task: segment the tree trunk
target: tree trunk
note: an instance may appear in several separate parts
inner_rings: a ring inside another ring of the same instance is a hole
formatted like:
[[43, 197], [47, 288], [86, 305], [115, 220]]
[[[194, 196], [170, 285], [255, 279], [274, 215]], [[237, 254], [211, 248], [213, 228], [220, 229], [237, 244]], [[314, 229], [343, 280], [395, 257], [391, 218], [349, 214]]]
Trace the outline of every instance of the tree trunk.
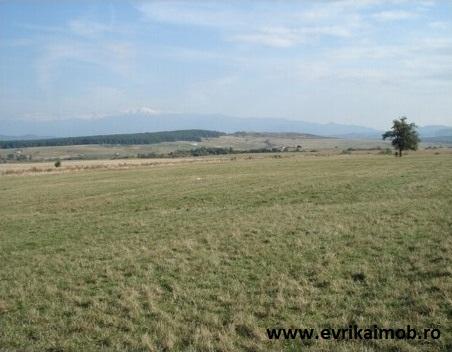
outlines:
[[399, 157], [402, 157], [402, 149], [399, 149]]

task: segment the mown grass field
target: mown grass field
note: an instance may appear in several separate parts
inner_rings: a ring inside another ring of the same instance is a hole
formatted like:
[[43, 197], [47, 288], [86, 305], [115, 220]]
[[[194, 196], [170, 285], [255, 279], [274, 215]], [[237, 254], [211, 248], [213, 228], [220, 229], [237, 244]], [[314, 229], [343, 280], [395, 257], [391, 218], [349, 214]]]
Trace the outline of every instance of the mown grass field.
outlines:
[[[72, 172], [7, 175], [0, 178], [0, 351], [410, 351], [452, 351], [452, 300], [452, 154], [430, 155], [414, 153], [400, 159], [381, 155], [356, 155], [305, 157], [257, 158], [144, 166], [128, 169], [95, 169]], [[265, 329], [270, 327], [305, 328], [347, 327], [352, 323], [362, 326], [440, 328], [442, 337], [437, 340], [389, 341], [268, 341]]]

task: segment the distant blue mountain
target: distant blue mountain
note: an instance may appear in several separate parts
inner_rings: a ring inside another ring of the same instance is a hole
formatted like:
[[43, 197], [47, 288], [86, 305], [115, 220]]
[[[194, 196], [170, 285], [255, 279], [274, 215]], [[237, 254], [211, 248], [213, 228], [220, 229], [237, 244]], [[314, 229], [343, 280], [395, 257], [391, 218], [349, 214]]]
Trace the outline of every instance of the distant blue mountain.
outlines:
[[[362, 126], [331, 123], [326, 124], [275, 118], [240, 118], [216, 114], [164, 114], [142, 113], [129, 113], [127, 114], [117, 115], [93, 119], [67, 119], [47, 121], [30, 121], [13, 119], [0, 121], [0, 131], [1, 135], [16, 136], [31, 134], [38, 136], [45, 136], [66, 137], [108, 134], [150, 132], [193, 129], [215, 130], [230, 133], [239, 131], [254, 132], [294, 132], [353, 139], [362, 138], [381, 138], [382, 131]], [[420, 128], [421, 136], [431, 137], [436, 136], [438, 131], [452, 128], [447, 126], [427, 126]]]
[[256, 132], [296, 132], [314, 134], [325, 136], [352, 134], [367, 136], [379, 136], [382, 132], [366, 127], [331, 123], [325, 124], [274, 118], [240, 118], [216, 114], [208, 115], [182, 114], [154, 114], [133, 113], [94, 119], [70, 119], [46, 121], [6, 120], [0, 122], [0, 133], [11, 136], [28, 134], [39, 135], [51, 135], [57, 137], [64, 137], [124, 133], [154, 132], [161, 131], [195, 129], [215, 130], [230, 133], [239, 131]]
[[0, 141], [22, 140], [29, 140], [44, 139], [51, 138], [53, 137], [47, 136], [29, 135], [8, 136], [5, 135], [0, 135]]
[[452, 136], [452, 127], [441, 125], [432, 125], [428, 126], [420, 127], [419, 129], [420, 135], [424, 137], [435, 137]]

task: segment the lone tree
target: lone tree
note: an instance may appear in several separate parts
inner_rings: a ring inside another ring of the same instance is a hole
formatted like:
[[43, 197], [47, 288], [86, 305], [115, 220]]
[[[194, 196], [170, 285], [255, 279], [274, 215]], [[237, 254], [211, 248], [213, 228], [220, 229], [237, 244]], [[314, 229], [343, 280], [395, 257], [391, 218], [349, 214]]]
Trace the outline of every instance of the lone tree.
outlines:
[[407, 123], [407, 117], [402, 117], [399, 119], [393, 120], [392, 130], [386, 131], [382, 136], [383, 140], [388, 138], [392, 140], [392, 144], [396, 151], [396, 155], [402, 158], [402, 151], [407, 150], [417, 150], [418, 144], [420, 140], [418, 134], [416, 130], [417, 126], [413, 123]]

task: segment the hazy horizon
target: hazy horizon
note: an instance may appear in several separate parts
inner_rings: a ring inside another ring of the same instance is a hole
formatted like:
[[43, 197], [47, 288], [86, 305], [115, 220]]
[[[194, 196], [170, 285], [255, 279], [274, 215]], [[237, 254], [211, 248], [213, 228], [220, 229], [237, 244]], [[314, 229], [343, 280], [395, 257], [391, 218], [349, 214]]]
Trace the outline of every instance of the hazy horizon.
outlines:
[[[388, 129], [388, 124], [389, 122], [402, 117], [407, 117], [403, 115], [396, 116], [387, 120], [388, 123], [382, 127], [374, 127], [371, 125], [363, 123], [359, 123], [335, 121], [324, 121], [318, 122], [308, 119], [280, 116], [235, 116], [216, 112], [211, 113], [175, 112], [161, 112], [147, 113], [141, 109], [147, 109], [147, 107], [142, 107], [135, 110], [117, 111], [117, 113], [105, 114], [82, 115], [68, 116], [53, 116], [31, 117], [26, 116], [17, 118], [2, 117], [0, 120], [6, 121], [39, 122], [52, 122], [78, 120], [91, 121], [107, 120], [111, 118], [134, 116], [145, 117], [150, 119], [164, 116], [179, 117], [190, 117], [194, 116], [199, 117], [208, 117], [213, 116], [238, 119], [243, 120], [265, 120], [269, 121], [278, 120], [292, 122], [304, 122], [325, 125], [334, 125], [353, 126], [369, 128], [369, 129], [382, 130]], [[420, 124], [409, 118], [407, 119], [411, 122], [415, 122], [418, 127], [431, 127], [429, 126], [451, 127], [452, 121], [446, 121], [446, 123], [434, 123]]]
[[404, 115], [419, 125], [452, 125], [452, 3], [436, 1], [364, 1], [340, 0], [327, 2], [272, 2], [124, 1], [66, 1], [62, 2], [42, 1], [0, 1], [0, 121], [13, 119], [48, 120], [75, 118], [96, 118], [132, 112], [198, 114], [219, 114], [244, 118], [278, 118], [320, 123], [352, 124], [386, 130], [394, 118]]

